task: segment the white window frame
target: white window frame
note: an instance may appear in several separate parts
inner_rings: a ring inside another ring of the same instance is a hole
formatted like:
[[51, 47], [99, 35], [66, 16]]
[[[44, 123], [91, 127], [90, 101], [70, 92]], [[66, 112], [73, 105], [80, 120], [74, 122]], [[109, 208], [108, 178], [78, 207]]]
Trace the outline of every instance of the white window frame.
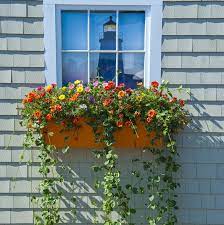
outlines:
[[43, 4], [44, 8], [44, 33], [45, 55], [45, 70], [46, 82], [47, 84], [56, 83], [61, 87], [62, 79], [61, 47], [61, 10], [91, 10], [95, 8], [97, 10], [134, 10], [145, 10], [145, 50], [144, 83], [147, 88], [150, 84], [150, 81], [161, 81], [161, 51], [162, 29], [162, 0], [44, 0]]

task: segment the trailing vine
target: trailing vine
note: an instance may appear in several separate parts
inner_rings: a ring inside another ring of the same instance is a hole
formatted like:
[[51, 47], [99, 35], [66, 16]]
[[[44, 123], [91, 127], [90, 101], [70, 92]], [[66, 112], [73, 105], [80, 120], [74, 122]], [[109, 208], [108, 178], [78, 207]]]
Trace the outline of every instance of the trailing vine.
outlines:
[[[177, 221], [175, 211], [177, 207], [175, 190], [179, 184], [175, 181], [174, 176], [180, 166], [175, 160], [178, 155], [174, 135], [179, 133], [189, 122], [188, 114], [184, 107], [184, 101], [173, 96], [165, 83], [152, 82], [148, 89], [139, 84], [137, 89], [126, 88], [124, 84], [115, 85], [113, 81], [105, 82], [96, 80], [84, 86], [80, 80], [70, 84], [66, 87], [59, 88], [54, 84], [36, 89], [29, 93], [23, 101], [24, 106], [22, 110], [22, 125], [28, 127], [24, 145], [29, 148], [35, 144], [39, 149], [40, 166], [39, 171], [43, 178], [39, 186], [41, 197], [33, 197], [33, 201], [39, 205], [41, 212], [35, 216], [35, 225], [57, 225], [60, 221], [60, 203], [62, 196], [62, 192], [57, 190], [57, 186], [63, 184], [64, 178], [60, 175], [52, 176], [52, 172], [58, 163], [55, 153], [58, 144], [52, 142], [55, 133], [50, 130], [49, 125], [54, 124], [61, 127], [59, 135], [72, 130], [78, 133], [84, 125], [91, 126], [94, 133], [96, 143], [101, 144], [100, 150], [94, 151], [97, 159], [101, 159], [102, 164], [93, 166], [94, 171], [103, 173], [103, 178], [96, 181], [96, 188], [103, 190], [103, 201], [101, 209], [105, 216], [104, 225], [134, 224], [130, 221], [130, 215], [138, 212], [130, 202], [130, 194], [148, 194], [148, 200], [146, 206], [148, 210], [147, 221], [149, 225], [174, 225]], [[142, 146], [154, 156], [150, 160], [141, 159], [133, 160], [133, 162], [143, 166], [144, 174], [140, 174], [140, 170], [133, 170], [132, 174], [138, 181], [134, 184], [123, 185], [121, 181], [121, 172], [118, 166], [119, 155], [114, 147], [117, 142], [115, 133], [122, 129], [131, 129], [135, 137], [136, 146]], [[75, 141], [72, 134], [70, 137], [64, 136], [64, 147], [69, 146], [70, 141]], [[114, 212], [118, 212], [118, 216], [113, 216]], [[144, 128], [140, 129], [141, 124]], [[72, 210], [76, 214], [75, 209]]]

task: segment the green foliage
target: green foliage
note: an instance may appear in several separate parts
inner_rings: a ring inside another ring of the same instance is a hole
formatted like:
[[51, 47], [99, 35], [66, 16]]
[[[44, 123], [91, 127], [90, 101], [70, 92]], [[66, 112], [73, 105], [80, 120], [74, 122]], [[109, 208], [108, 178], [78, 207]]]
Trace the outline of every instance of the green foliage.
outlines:
[[[134, 224], [128, 222], [131, 215], [139, 212], [130, 204], [130, 195], [141, 194], [148, 195], [146, 206], [148, 210], [147, 220], [149, 225], [172, 225], [176, 224], [177, 220], [175, 212], [177, 208], [175, 191], [179, 184], [174, 180], [174, 175], [181, 166], [174, 161], [178, 155], [174, 135], [184, 128], [189, 121], [188, 114], [184, 109], [184, 101], [172, 96], [165, 82], [159, 86], [158, 82], [152, 82], [150, 88], [144, 88], [141, 84], [136, 90], [128, 89], [122, 84], [116, 87], [112, 81], [108, 82], [102, 82], [97, 80], [84, 87], [81, 81], [75, 81], [74, 84], [70, 83], [68, 87], [59, 88], [54, 85], [50, 85], [44, 88], [39, 88], [29, 93], [23, 101], [24, 106], [22, 110], [22, 115], [23, 119], [22, 124], [28, 128], [24, 144], [25, 147], [30, 147], [36, 145], [39, 149], [40, 166], [39, 171], [43, 178], [39, 186], [41, 197], [33, 197], [32, 202], [38, 204], [41, 209], [41, 213], [35, 216], [35, 225], [54, 225], [60, 223], [60, 202], [62, 194], [56, 187], [64, 182], [63, 176], [55, 175], [52, 173], [57, 163], [57, 158], [54, 153], [56, 147], [52, 144], [48, 144], [45, 138], [49, 138], [53, 135], [49, 132], [47, 137], [43, 133], [44, 127], [52, 120], [62, 126], [62, 132], [66, 129], [79, 129], [79, 122], [81, 118], [86, 118], [88, 123], [94, 130], [96, 142], [104, 144], [104, 149], [100, 151], [94, 151], [96, 159], [101, 159], [101, 164], [94, 165], [92, 169], [97, 173], [103, 173], [103, 179], [96, 180], [95, 187], [103, 190], [103, 202], [101, 208], [105, 215], [104, 225], [109, 225]], [[113, 133], [125, 126], [131, 128], [138, 138], [137, 122], [143, 122], [148, 133], [153, 131], [157, 134], [151, 146], [144, 150], [153, 153], [153, 159], [149, 160], [133, 159], [132, 162], [138, 170], [133, 169], [130, 174], [136, 182], [132, 184], [121, 185], [121, 172], [118, 167], [118, 156], [113, 146], [115, 142]], [[158, 140], [162, 140], [164, 145], [164, 150], [156, 144]], [[113, 214], [115, 211], [119, 212], [119, 219], [113, 219]], [[75, 196], [70, 200], [74, 203], [77, 201]], [[65, 146], [63, 153], [67, 152], [69, 147]], [[76, 215], [75, 207], [72, 211], [75, 217]]]

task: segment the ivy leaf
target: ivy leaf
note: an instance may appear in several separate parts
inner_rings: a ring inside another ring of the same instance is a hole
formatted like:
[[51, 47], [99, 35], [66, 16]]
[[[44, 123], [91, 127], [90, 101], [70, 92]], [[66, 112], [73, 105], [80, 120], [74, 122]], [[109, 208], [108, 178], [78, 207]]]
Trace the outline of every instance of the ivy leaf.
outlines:
[[152, 202], [154, 199], [155, 198], [154, 195], [152, 195], [149, 197], [149, 201]]
[[62, 153], [64, 154], [67, 153], [70, 147], [68, 145], [67, 147], [62, 149]]

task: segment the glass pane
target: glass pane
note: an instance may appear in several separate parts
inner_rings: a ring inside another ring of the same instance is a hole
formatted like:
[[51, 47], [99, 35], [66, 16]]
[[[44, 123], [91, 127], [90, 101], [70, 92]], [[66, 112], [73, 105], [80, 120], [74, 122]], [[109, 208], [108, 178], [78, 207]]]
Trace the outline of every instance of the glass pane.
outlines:
[[63, 53], [62, 58], [63, 63], [62, 68], [62, 81], [63, 85], [65, 85], [69, 82], [72, 82], [76, 80], [83, 80], [84, 84], [88, 82], [88, 54], [86, 53]]
[[144, 43], [145, 23], [145, 13], [143, 12], [120, 12], [119, 17], [119, 34], [121, 41], [122, 45], [119, 45], [119, 50], [144, 50]]
[[118, 62], [119, 70], [118, 83], [125, 83], [127, 87], [134, 88], [136, 88], [136, 84], [139, 82], [143, 82], [144, 78], [144, 54], [142, 53], [121, 53], [123, 54], [119, 54], [119, 58]]
[[64, 11], [63, 10], [61, 19], [62, 27], [62, 49], [65, 50], [86, 50], [87, 48], [87, 26], [88, 16], [87, 12], [82, 11], [78, 11], [72, 12]]
[[116, 13], [114, 12], [102, 11], [104, 12], [91, 12], [90, 17], [90, 48], [93, 50], [116, 50]]
[[90, 56], [90, 78], [93, 79], [97, 77], [102, 77], [104, 81], [105, 80], [107, 81], [111, 80], [114, 80], [115, 82], [116, 72], [116, 54], [112, 53], [92, 53]]

